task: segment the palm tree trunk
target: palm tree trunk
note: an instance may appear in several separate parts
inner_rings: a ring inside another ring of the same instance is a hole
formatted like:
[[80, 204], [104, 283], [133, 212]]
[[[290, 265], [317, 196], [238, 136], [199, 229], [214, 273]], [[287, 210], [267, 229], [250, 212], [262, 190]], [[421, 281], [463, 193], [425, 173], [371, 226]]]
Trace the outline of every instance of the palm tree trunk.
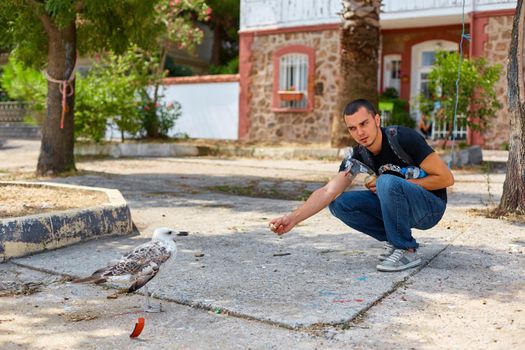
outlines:
[[524, 59], [523, 54], [525, 37], [524, 36], [525, 13], [523, 11], [523, 0], [518, 0], [514, 18], [511, 43], [510, 47], [507, 80], [508, 78], [509, 106], [510, 132], [509, 149], [509, 158], [507, 164], [507, 171], [503, 189], [503, 194], [499, 205], [495, 214], [502, 215], [510, 213], [525, 214], [525, 99], [524, 76], [523, 72], [524, 66]]
[[[380, 39], [379, 13], [381, 4], [381, 0], [352, 0], [343, 2], [343, 8], [342, 12], [343, 22], [340, 32], [341, 48], [341, 65], [340, 69], [343, 79], [339, 96], [338, 111], [342, 111], [345, 105], [350, 101], [357, 98], [366, 98], [377, 107], [378, 99], [378, 54]], [[333, 117], [331, 142], [333, 147], [344, 147], [354, 143], [347, 130], [342, 115], [338, 114]]]
[[[48, 92], [46, 117], [42, 124], [42, 136], [40, 153], [36, 170], [38, 175], [52, 175], [68, 171], [75, 170], [74, 155], [74, 125], [73, 121], [74, 111], [74, 88], [75, 84], [74, 79], [66, 89], [66, 93], [71, 95], [65, 97], [65, 110], [63, 118], [63, 128], [61, 124], [63, 109], [62, 102], [64, 98], [58, 83], [48, 80]], [[74, 22], [63, 28], [59, 27], [53, 23], [49, 16], [44, 14], [40, 17], [45, 28], [49, 43], [47, 72], [49, 77], [58, 80], [68, 80], [73, 73], [76, 61], [76, 28]]]

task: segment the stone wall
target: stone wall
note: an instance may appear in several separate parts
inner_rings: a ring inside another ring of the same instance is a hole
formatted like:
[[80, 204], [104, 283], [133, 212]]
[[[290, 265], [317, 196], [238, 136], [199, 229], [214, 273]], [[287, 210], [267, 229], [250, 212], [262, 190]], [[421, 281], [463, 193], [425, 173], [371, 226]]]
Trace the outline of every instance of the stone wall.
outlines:
[[[332, 118], [339, 115], [337, 100], [341, 81], [339, 75], [340, 58], [339, 53], [340, 47], [338, 30], [328, 29], [321, 31], [261, 34], [254, 35], [251, 47], [251, 68], [248, 81], [249, 89], [249, 141], [313, 143], [322, 143], [330, 141]], [[305, 45], [315, 49], [315, 83], [316, 89], [314, 110], [310, 112], [277, 112], [272, 110], [273, 74], [273, 52], [282, 47], [292, 45]], [[486, 148], [498, 149], [508, 143], [509, 128], [508, 115], [506, 70], [512, 25], [512, 16], [491, 16], [485, 29], [487, 36], [483, 55], [492, 64], [502, 64], [503, 70], [500, 79], [496, 85], [498, 99], [503, 105], [484, 134]], [[438, 29], [434, 27], [402, 30], [388, 30], [383, 32], [382, 43], [383, 54], [400, 53], [405, 58], [411, 51], [407, 46], [421, 41], [460, 38], [462, 29], [458, 26], [447, 26]], [[464, 52], [468, 52], [468, 47], [464, 47]], [[322, 89], [317, 88], [322, 84]]]
[[[271, 34], [266, 35], [260, 34], [254, 36], [251, 55], [252, 63], [249, 80], [250, 102], [249, 111], [250, 128], [248, 140], [253, 141], [268, 141], [273, 142], [280, 141], [304, 143], [318, 143], [329, 142], [330, 138], [332, 117], [339, 114], [337, 110], [337, 95], [339, 88], [339, 34], [337, 30], [325, 30], [308, 32]], [[291, 45], [304, 45], [315, 49], [315, 79], [314, 84], [316, 88], [314, 110], [310, 112], [272, 112], [273, 68], [273, 52], [282, 47]]]
[[485, 143], [484, 147], [491, 149], [500, 149], [508, 144], [509, 136], [508, 98], [507, 93], [508, 88], [507, 81], [507, 71], [508, 55], [510, 46], [513, 16], [498, 16], [489, 18], [488, 23], [485, 29], [488, 39], [485, 44], [484, 49], [484, 57], [492, 64], [501, 64], [503, 69], [499, 80], [495, 86], [498, 98], [502, 106], [491, 123], [488, 129], [484, 132]]

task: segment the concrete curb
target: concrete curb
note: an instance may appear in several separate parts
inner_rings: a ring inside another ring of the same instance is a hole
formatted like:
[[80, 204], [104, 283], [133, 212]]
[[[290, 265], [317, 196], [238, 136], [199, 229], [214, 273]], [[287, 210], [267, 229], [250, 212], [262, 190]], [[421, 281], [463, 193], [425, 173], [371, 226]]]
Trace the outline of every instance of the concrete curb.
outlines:
[[480, 146], [472, 146], [462, 150], [457, 151], [452, 154], [443, 155], [442, 158], [444, 162], [448, 164], [452, 159], [452, 165], [454, 166], [461, 167], [467, 165], [473, 165], [480, 164], [483, 160], [482, 150]]
[[271, 147], [241, 146], [228, 145], [212, 146], [184, 144], [168, 143], [120, 143], [118, 144], [77, 144], [75, 147], [75, 154], [81, 156], [110, 156], [114, 158], [127, 157], [174, 157], [197, 156], [229, 156], [263, 158], [300, 159], [310, 158], [319, 159], [328, 158], [330, 159], [339, 158], [344, 154], [344, 149], [322, 148]]
[[120, 143], [118, 144], [79, 144], [75, 146], [75, 154], [82, 156], [110, 156], [114, 158], [127, 157], [172, 157], [195, 156], [201, 155], [198, 146], [190, 145], [167, 143]]
[[[75, 147], [75, 154], [83, 156], [110, 156], [114, 158], [127, 157], [175, 157], [198, 156], [225, 156], [259, 158], [286, 159], [339, 159], [343, 157], [347, 148], [338, 149], [332, 148], [308, 148], [286, 147], [266, 147], [229, 145], [211, 146], [171, 143], [120, 143], [118, 144], [80, 144]], [[482, 149], [478, 146], [472, 146], [466, 149], [456, 151], [452, 157], [452, 165], [458, 167], [479, 164], [483, 161]], [[451, 158], [450, 153], [441, 157], [448, 164]]]
[[0, 261], [4, 261], [14, 257], [19, 257], [38, 252], [54, 249], [87, 240], [114, 235], [126, 235], [131, 233], [133, 229], [130, 210], [119, 190], [100, 188], [50, 183], [14, 182], [0, 182], [0, 187], [13, 184], [31, 187], [57, 187], [78, 190], [97, 191], [104, 192], [108, 198], [108, 203], [92, 207], [39, 214], [13, 218], [0, 219]]

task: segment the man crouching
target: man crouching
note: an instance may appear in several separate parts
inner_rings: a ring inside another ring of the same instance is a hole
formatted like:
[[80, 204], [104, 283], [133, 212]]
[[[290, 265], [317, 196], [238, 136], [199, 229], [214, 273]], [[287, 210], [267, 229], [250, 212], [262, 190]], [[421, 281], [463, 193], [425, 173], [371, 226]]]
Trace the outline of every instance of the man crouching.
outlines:
[[[358, 144], [353, 150], [353, 159], [363, 163], [372, 169], [379, 176], [370, 178], [366, 183], [367, 190], [344, 192], [353, 180], [356, 174], [347, 168], [343, 160], [338, 173], [324, 186], [313, 193], [299, 208], [288, 214], [271, 220], [269, 224], [272, 231], [280, 235], [287, 233], [296, 225], [328, 206], [332, 214], [351, 227], [385, 243], [387, 251], [379, 256], [380, 262], [377, 266], [378, 271], [400, 271], [418, 266], [422, 261], [417, 253], [418, 244], [412, 235], [411, 228], [429, 229], [437, 224], [443, 216], [447, 201], [446, 187], [453, 185], [454, 179], [449, 168], [426, 142], [423, 137], [414, 130], [400, 126], [386, 129], [380, 127], [380, 117], [373, 105], [367, 100], [359, 99], [351, 102], [345, 107], [343, 115], [345, 123], [351, 135]], [[425, 177], [406, 175], [406, 168], [416, 168]], [[390, 131], [395, 135], [386, 135]]]

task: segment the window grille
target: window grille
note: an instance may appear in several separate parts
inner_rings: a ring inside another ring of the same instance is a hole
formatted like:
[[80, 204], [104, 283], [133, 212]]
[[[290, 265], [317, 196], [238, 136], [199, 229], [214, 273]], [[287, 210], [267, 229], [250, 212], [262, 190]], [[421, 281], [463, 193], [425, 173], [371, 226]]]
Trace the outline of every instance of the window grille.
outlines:
[[280, 58], [279, 81], [279, 91], [293, 91], [300, 92], [303, 94], [301, 99], [290, 101], [280, 101], [280, 107], [285, 108], [296, 108], [298, 109], [307, 107], [308, 72], [308, 55], [304, 54], [296, 54], [294, 53], [285, 55]]

